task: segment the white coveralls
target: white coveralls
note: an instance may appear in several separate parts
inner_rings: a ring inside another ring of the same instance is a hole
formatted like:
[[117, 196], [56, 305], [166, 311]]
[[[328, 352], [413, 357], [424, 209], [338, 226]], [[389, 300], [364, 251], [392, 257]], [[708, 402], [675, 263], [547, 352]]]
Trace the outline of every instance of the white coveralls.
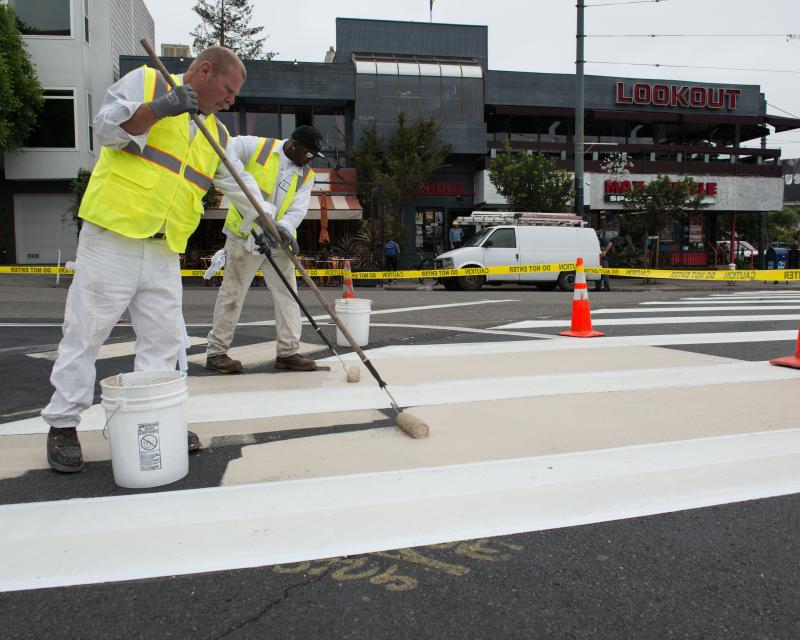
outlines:
[[[208, 334], [207, 357], [225, 354], [231, 345], [247, 292], [258, 269], [261, 268], [271, 293], [275, 310], [277, 357], [288, 357], [298, 352], [300, 345], [301, 323], [299, 306], [275, 273], [273, 267], [258, 250], [251, 235], [244, 241], [225, 229], [226, 239], [225, 247], [226, 257], [224, 277], [215, 305], [212, 330]], [[283, 151], [284, 140], [279, 143], [279, 172], [276, 187], [269, 200], [279, 212], [293, 175], [298, 175], [298, 187], [290, 206], [277, 224], [293, 233], [306, 216], [311, 196], [313, 180], [300, 187], [299, 182], [302, 178], [303, 168], [292, 162]], [[247, 163], [261, 140], [256, 136], [240, 136], [232, 139], [229, 146], [241, 162]], [[283, 248], [272, 249], [272, 258], [290, 285], [296, 291], [295, 266]]]
[[[175, 370], [179, 349], [183, 348], [182, 288], [178, 255], [168, 247], [165, 239], [136, 239], [126, 237], [85, 221], [79, 237], [75, 275], [67, 296], [62, 338], [50, 379], [55, 391], [49, 403], [42, 411], [42, 417], [50, 425], [57, 428], [77, 427], [81, 412], [92, 404], [96, 377], [95, 362], [99, 349], [127, 307], [136, 336], [134, 370]], [[126, 75], [108, 89], [94, 122], [94, 130], [100, 144], [119, 149], [133, 141], [143, 149], [150, 131], [135, 136], [127, 133], [120, 126], [129, 120], [144, 100], [144, 70], [138, 69]], [[254, 216], [254, 210], [224, 165], [220, 161], [213, 183], [242, 211]], [[258, 186], [232, 152], [228, 156], [254, 194], [259, 194]], [[190, 138], [197, 134], [196, 125], [189, 119]], [[272, 206], [262, 201], [265, 211], [274, 214]]]

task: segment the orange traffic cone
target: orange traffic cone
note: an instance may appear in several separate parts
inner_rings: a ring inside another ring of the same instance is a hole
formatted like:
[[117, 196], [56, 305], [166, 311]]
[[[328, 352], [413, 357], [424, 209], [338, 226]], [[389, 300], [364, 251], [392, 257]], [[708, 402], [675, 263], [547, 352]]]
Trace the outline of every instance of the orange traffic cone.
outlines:
[[563, 331], [559, 332], [560, 335], [576, 337], [593, 337], [604, 336], [604, 333], [592, 330], [590, 307], [584, 267], [582, 257], [578, 257], [576, 263], [576, 267], [573, 302], [572, 307], [571, 329], [568, 331]]
[[353, 286], [350, 262], [349, 260], [345, 260], [344, 263], [343, 286], [343, 291], [342, 298], [346, 299], [351, 298], [355, 298]]
[[798, 331], [798, 337], [797, 341], [796, 352], [794, 356], [788, 356], [769, 360], [769, 363], [774, 365], [783, 366], [800, 369], [800, 331]]

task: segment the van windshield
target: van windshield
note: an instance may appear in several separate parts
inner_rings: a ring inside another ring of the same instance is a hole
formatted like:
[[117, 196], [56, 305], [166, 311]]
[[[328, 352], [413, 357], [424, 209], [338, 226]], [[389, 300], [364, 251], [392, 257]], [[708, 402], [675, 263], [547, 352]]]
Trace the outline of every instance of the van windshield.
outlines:
[[489, 228], [484, 229], [464, 243], [462, 246], [467, 247], [476, 247], [480, 246], [487, 237], [493, 230], [493, 226]]

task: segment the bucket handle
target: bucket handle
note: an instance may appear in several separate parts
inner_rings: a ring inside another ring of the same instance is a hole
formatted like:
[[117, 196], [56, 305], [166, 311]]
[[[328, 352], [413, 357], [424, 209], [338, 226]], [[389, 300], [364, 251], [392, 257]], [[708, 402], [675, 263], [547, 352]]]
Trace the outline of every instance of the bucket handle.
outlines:
[[124, 398], [115, 399], [116, 406], [113, 412], [106, 419], [102, 432], [105, 439], [108, 440], [109, 438], [108, 432], [109, 422], [120, 409], [125, 409], [126, 403]]

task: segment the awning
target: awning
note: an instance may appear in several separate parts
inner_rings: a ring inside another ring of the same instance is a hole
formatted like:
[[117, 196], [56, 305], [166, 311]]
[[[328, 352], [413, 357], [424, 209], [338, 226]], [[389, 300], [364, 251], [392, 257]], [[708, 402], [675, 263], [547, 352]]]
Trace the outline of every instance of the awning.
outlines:
[[320, 220], [321, 214], [321, 205], [320, 200], [324, 197], [327, 208], [329, 220], [361, 220], [363, 216], [363, 211], [360, 202], [355, 196], [345, 195], [334, 195], [316, 196], [312, 195], [307, 215], [305, 220]]
[[[348, 195], [330, 195], [320, 196], [312, 195], [307, 215], [305, 220], [320, 220], [321, 214], [320, 198], [325, 198], [328, 211], [328, 220], [361, 220], [363, 216], [363, 211], [360, 203], [357, 197]], [[224, 220], [227, 214], [227, 208], [221, 208], [219, 209], [207, 209], [203, 218], [206, 220]]]

